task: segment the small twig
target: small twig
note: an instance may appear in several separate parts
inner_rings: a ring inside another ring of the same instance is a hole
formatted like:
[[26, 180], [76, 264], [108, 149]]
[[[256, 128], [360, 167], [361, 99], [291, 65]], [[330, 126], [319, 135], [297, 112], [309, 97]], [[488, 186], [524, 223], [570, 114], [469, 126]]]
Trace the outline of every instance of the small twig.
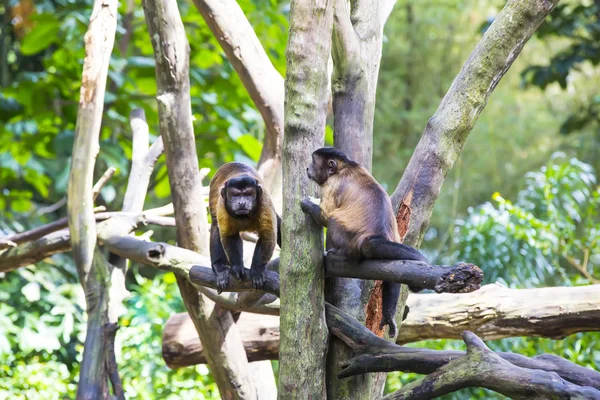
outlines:
[[60, 200], [53, 204], [45, 207], [40, 208], [38, 211], [38, 215], [43, 215], [54, 212], [59, 209], [67, 203], [67, 199], [66, 196], [60, 199]]
[[117, 170], [113, 167], [109, 167], [96, 183], [93, 187], [92, 190], [92, 195], [94, 200], [96, 199], [99, 194], [101, 190], [111, 178]]
[[[600, 283], [600, 280], [595, 278], [588, 270], [577, 262], [573, 257], [566, 255], [563, 257], [568, 261], [570, 265], [580, 272], [583, 276], [591, 282], [591, 283], [596, 284]], [[585, 258], [585, 253], [584, 256]], [[587, 264], [587, 259], [586, 262]]]

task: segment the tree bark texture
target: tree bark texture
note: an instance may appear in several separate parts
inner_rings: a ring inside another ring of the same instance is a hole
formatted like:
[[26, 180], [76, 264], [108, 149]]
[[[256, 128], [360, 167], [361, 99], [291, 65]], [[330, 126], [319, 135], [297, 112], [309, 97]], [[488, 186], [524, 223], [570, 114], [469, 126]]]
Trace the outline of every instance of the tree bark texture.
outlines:
[[459, 157], [467, 137], [487, 103], [488, 98], [531, 36], [558, 2], [558, 0], [537, 0], [529, 1], [509, 0], [488, 29], [456, 77], [433, 117], [428, 122], [421, 139], [392, 197], [392, 201], [396, 210], [400, 234], [406, 244], [416, 246], [420, 244], [424, 235], [435, 203], [446, 175]]
[[86, 55], [84, 61], [80, 99], [68, 186], [67, 203], [68, 218], [72, 251], [78, 274], [86, 296], [87, 328], [77, 393], [77, 399], [97, 399], [108, 394], [108, 384], [104, 358], [105, 352], [104, 325], [107, 321], [107, 312], [108, 290], [110, 286], [110, 273], [109, 266], [96, 244], [96, 224], [93, 207], [93, 175], [95, 160], [99, 150], [99, 137], [103, 112], [104, 99], [109, 63], [114, 43], [117, 21], [117, 2], [113, 0], [95, 0], [89, 26], [84, 38]]
[[285, 133], [283, 151], [283, 190], [286, 195], [283, 206], [282, 246], [280, 271], [281, 277], [281, 335], [279, 385], [279, 399], [320, 399], [326, 396], [325, 375], [325, 358], [328, 334], [324, 316], [324, 283], [322, 230], [301, 211], [300, 200], [308, 195], [315, 195], [315, 187], [310, 183], [305, 171], [314, 150], [322, 146], [327, 108], [327, 62], [331, 49], [331, 39], [333, 19], [333, 0], [295, 0], [291, 2], [289, 37], [286, 51], [287, 67], [285, 86]]
[[280, 212], [282, 199], [281, 186], [281, 164], [284, 122], [284, 81], [282, 76], [274, 67], [238, 3], [234, 0], [194, 0], [194, 3], [223, 49], [265, 122], [266, 130], [258, 171], [263, 176], [265, 183], [270, 189], [276, 209]]
[[[202, 187], [198, 166], [192, 120], [189, 86], [189, 47], [176, 1], [143, 0], [143, 5], [156, 60], [157, 96], [161, 135], [164, 143], [169, 180], [177, 227], [177, 242], [181, 247], [201, 253], [208, 252], [208, 228], [205, 205], [201, 195]], [[247, 359], [231, 312], [203, 297], [189, 281], [178, 276], [177, 280], [184, 302], [207, 352], [208, 365], [218, 386], [221, 397], [225, 399], [253, 399], [258, 397], [249, 373]]]

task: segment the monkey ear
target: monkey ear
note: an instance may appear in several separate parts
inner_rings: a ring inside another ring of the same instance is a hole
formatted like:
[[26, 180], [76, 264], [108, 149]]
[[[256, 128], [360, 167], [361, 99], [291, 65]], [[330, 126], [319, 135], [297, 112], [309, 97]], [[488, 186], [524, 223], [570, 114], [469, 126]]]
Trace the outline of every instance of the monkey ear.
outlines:
[[220, 193], [222, 197], [222, 198], [226, 200], [226, 187], [223, 187], [220, 192]]
[[263, 192], [263, 190], [262, 185], [261, 185], [257, 183], [256, 187], [257, 193], [257, 198], [260, 198], [262, 196]]
[[328, 163], [328, 169], [329, 175], [332, 175], [336, 173], [337, 171], [337, 164], [335, 160], [329, 160]]

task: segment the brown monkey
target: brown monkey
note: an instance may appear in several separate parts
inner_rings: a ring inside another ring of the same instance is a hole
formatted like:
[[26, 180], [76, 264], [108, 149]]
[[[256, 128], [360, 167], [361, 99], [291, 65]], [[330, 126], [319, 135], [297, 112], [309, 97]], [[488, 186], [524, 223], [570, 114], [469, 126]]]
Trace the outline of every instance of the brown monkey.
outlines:
[[[321, 225], [327, 227], [326, 243], [328, 254], [335, 253], [360, 260], [371, 259], [416, 260], [427, 262], [426, 258], [417, 250], [409, 246], [399, 243], [400, 239], [390, 198], [381, 186], [366, 169], [335, 148], [326, 147], [316, 150], [312, 155], [312, 162], [307, 169], [308, 177], [321, 187], [321, 206], [315, 204], [308, 199], [302, 201], [302, 210]], [[389, 336], [395, 336], [397, 327], [394, 320], [400, 292], [400, 284], [384, 281], [382, 302], [383, 316], [380, 327], [389, 326]]]
[[235, 278], [240, 281], [244, 279], [243, 246], [240, 232], [247, 232], [257, 233], [258, 237], [251, 265], [250, 275], [255, 289], [261, 289], [264, 284], [266, 265], [272, 257], [276, 242], [281, 247], [281, 235], [280, 231], [281, 219], [276, 213], [269, 193], [263, 189], [263, 181], [255, 169], [248, 165], [238, 162], [230, 162], [219, 168], [210, 183], [209, 198], [209, 208], [212, 221], [211, 225], [210, 248], [212, 268], [217, 278], [217, 287], [219, 292], [226, 288], [229, 282], [229, 265]]

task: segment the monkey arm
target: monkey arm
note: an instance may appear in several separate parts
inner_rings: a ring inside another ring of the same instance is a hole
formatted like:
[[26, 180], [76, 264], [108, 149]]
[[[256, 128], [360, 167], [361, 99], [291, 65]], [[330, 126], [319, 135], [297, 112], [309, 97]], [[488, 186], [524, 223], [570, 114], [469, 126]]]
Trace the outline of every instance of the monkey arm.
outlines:
[[243, 282], [244, 276], [243, 247], [243, 242], [238, 232], [228, 235], [221, 235], [221, 241], [226, 254], [228, 259], [231, 266], [231, 271], [236, 279]]
[[221, 240], [219, 228], [215, 218], [211, 224], [210, 239], [210, 248], [211, 264], [214, 274], [215, 272], [217, 283], [217, 290], [219, 293], [228, 286], [229, 280], [229, 272], [227, 255], [223, 247]]
[[312, 202], [309, 198], [304, 198], [301, 203], [301, 208], [304, 213], [308, 215], [318, 224], [324, 227], [327, 227], [327, 223], [328, 219], [322, 211], [319, 205]]
[[256, 244], [253, 256], [250, 272], [254, 287], [257, 289], [262, 289], [264, 285], [266, 266], [273, 254], [275, 248], [276, 238], [272, 231], [259, 232], [259, 238]]

